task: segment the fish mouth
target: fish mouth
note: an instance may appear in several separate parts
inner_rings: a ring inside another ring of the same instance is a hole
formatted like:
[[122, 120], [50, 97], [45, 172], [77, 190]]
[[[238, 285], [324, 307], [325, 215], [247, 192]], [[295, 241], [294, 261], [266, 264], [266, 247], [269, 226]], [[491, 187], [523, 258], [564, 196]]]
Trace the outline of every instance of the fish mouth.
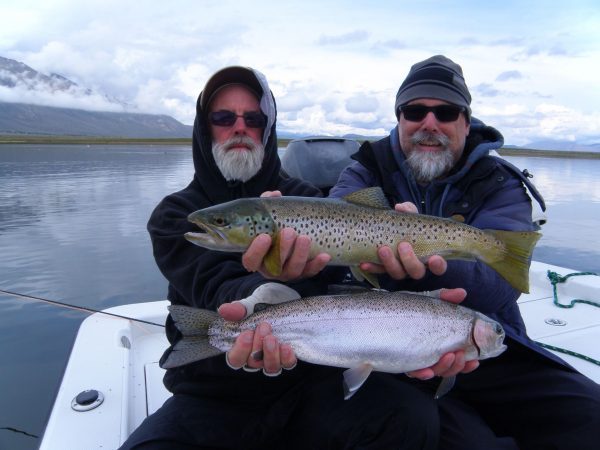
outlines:
[[226, 234], [221, 230], [217, 228], [199, 220], [197, 216], [189, 215], [188, 220], [196, 225], [200, 228], [201, 232], [187, 232], [183, 235], [185, 239], [194, 244], [211, 250], [240, 252], [245, 250], [247, 248], [231, 243]]
[[213, 231], [207, 228], [201, 227], [203, 231], [199, 232], [188, 232], [183, 235], [189, 241], [197, 245], [204, 247], [220, 247], [226, 244], [227, 242], [223, 234], [215, 231]]

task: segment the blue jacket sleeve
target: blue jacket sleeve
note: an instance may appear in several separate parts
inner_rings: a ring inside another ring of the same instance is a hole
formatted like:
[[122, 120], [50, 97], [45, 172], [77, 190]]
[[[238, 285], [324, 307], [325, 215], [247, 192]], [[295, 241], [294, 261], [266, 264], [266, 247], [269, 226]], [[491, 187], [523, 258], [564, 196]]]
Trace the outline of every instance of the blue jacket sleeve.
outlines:
[[376, 179], [374, 175], [361, 164], [357, 162], [353, 162], [342, 171], [335, 186], [333, 186], [329, 193], [329, 197], [341, 198], [358, 190], [369, 187], [376, 186]]

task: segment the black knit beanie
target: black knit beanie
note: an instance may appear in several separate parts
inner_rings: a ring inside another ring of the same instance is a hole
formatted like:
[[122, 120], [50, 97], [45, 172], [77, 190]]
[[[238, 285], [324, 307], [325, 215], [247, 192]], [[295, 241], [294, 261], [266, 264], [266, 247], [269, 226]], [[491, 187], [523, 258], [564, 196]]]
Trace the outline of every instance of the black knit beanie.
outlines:
[[436, 55], [413, 65], [399, 89], [396, 97], [395, 108], [396, 117], [399, 118], [400, 113], [399, 108], [411, 101], [420, 98], [430, 98], [442, 100], [452, 104], [466, 107], [467, 120], [471, 114], [470, 104], [471, 96], [465, 82], [461, 67], [448, 58], [442, 55]]

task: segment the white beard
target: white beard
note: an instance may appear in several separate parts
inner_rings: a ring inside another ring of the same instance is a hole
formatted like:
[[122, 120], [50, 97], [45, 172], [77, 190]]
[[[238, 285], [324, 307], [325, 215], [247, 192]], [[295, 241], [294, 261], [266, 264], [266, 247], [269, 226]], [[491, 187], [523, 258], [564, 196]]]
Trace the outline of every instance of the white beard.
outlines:
[[428, 183], [435, 179], [440, 177], [451, 170], [455, 162], [455, 158], [449, 146], [449, 139], [444, 135], [435, 134], [424, 132], [417, 132], [411, 138], [411, 143], [414, 145], [424, 141], [428, 143], [438, 142], [443, 148], [441, 151], [431, 152], [426, 152], [412, 149], [405, 161], [412, 171], [417, 181], [421, 183]]
[[[264, 146], [257, 143], [247, 136], [241, 136], [232, 138], [220, 144], [213, 142], [212, 149], [213, 156], [218, 167], [224, 178], [229, 181], [233, 181], [238, 180], [242, 182], [246, 182], [258, 173], [262, 165], [264, 157]], [[240, 144], [248, 145], [248, 150], [228, 150]]]

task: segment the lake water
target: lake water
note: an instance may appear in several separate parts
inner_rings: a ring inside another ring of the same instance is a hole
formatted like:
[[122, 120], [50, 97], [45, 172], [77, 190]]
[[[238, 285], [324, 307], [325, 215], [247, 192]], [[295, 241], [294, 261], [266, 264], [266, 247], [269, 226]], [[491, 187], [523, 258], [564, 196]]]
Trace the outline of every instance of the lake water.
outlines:
[[[184, 146], [80, 146], [0, 145], [0, 289], [98, 309], [129, 303], [164, 299], [166, 294], [166, 283], [154, 263], [145, 224], [153, 208], [167, 194], [185, 187], [191, 179], [193, 172], [191, 150]], [[2, 357], [0, 376], [0, 449], [21, 450], [38, 448], [79, 324], [88, 314], [33, 301], [20, 299], [0, 293], [0, 350]], [[510, 157], [510, 161], [534, 174], [533, 180], [546, 199], [548, 222], [542, 229], [544, 234], [534, 253], [534, 259], [583, 271], [600, 272], [600, 180], [600, 160]]]

